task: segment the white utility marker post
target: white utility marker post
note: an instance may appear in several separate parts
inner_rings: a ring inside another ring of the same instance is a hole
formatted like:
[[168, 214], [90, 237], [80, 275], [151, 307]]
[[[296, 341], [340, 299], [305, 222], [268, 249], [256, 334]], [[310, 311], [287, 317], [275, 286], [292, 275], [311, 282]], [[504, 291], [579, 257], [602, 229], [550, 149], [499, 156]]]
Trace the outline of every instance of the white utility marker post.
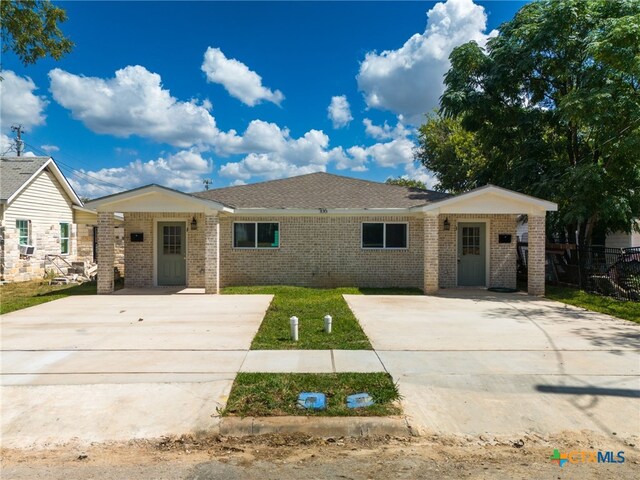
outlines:
[[324, 318], [324, 327], [325, 333], [326, 333], [330, 334], [332, 331], [332, 318], [330, 315], [326, 315]]
[[291, 337], [293, 341], [298, 341], [299, 337], [298, 330], [298, 326], [299, 322], [298, 317], [294, 316], [293, 315], [290, 319], [290, 321]]

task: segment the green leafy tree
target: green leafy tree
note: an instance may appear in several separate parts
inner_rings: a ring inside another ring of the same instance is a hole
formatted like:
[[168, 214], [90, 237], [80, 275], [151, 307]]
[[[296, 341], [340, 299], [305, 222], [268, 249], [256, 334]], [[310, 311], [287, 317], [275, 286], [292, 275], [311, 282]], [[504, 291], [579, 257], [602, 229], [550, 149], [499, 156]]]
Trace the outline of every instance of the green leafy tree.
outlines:
[[53, 5], [49, 0], [0, 0], [0, 9], [2, 52], [13, 51], [24, 65], [32, 64], [48, 55], [57, 60], [71, 51], [73, 44], [63, 33], [59, 28], [59, 24], [65, 22], [67, 18], [65, 10]]
[[[420, 129], [420, 160], [435, 172], [442, 188], [454, 190], [489, 182], [553, 200], [559, 204], [559, 213], [550, 217], [550, 230], [557, 233], [567, 232], [570, 241], [577, 230], [580, 243], [589, 243], [594, 229], [631, 231], [634, 219], [640, 216], [640, 3], [636, 0], [540, 0], [523, 6], [512, 20], [502, 25], [498, 36], [490, 40], [484, 50], [472, 41], [454, 49], [450, 57], [451, 67], [446, 76], [440, 111], [444, 119], [431, 119]], [[434, 145], [435, 131], [443, 131], [446, 127], [451, 129], [440, 156]], [[460, 145], [471, 140], [478, 155], [470, 155]], [[455, 126], [473, 136], [467, 138]], [[450, 173], [457, 168], [463, 169], [461, 173]]]
[[395, 185], [425, 190], [427, 189], [426, 185], [422, 181], [400, 177], [394, 177], [396, 178], [391, 177], [386, 180], [385, 183], [391, 185]]
[[447, 118], [432, 114], [418, 130], [418, 147], [416, 151], [416, 158], [428, 169], [434, 172], [437, 180], [436, 190], [444, 190], [454, 193], [460, 193], [485, 184], [490, 180], [486, 175], [486, 161], [474, 133], [463, 128], [459, 119], [451, 117]]

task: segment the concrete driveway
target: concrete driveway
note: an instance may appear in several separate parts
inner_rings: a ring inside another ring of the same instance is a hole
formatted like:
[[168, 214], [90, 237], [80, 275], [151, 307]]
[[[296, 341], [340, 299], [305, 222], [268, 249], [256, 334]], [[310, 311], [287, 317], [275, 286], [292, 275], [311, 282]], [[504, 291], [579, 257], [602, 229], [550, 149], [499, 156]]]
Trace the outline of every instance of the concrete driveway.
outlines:
[[120, 295], [70, 297], [5, 315], [1, 319], [1, 360], [2, 446], [7, 447], [22, 447], [54, 441], [58, 443], [76, 438], [82, 441], [123, 440], [210, 429], [217, 424], [216, 408], [224, 405], [236, 373], [242, 366], [253, 338], [270, 303], [272, 295], [234, 295], [222, 296], [179, 294], [171, 295], [145, 294], [124, 290]]
[[640, 326], [603, 315], [520, 294], [489, 294], [485, 292], [457, 290], [444, 293], [437, 297], [417, 296], [367, 296], [345, 295], [346, 300], [365, 330], [385, 367], [399, 383], [410, 424], [420, 432], [439, 431], [464, 434], [514, 434], [523, 432], [558, 433], [564, 430], [592, 430], [608, 434], [636, 434], [640, 429]]

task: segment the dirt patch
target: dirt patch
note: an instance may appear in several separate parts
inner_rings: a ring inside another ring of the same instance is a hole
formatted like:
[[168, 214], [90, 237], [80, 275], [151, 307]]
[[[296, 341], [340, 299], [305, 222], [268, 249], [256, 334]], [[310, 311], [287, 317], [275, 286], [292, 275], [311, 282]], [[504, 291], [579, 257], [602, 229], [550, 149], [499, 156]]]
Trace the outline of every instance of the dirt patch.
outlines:
[[[631, 436], [626, 438], [606, 437], [587, 432], [565, 432], [559, 435], [545, 436], [530, 433], [521, 436], [497, 437], [489, 435], [471, 436], [458, 436], [435, 434], [414, 438], [391, 437], [321, 438], [304, 435], [268, 435], [238, 438], [215, 435], [189, 435], [149, 440], [137, 440], [124, 443], [96, 444], [86, 447], [70, 444], [48, 450], [2, 450], [3, 475], [7, 478], [75, 478], [93, 476], [97, 478], [175, 478], [247, 478], [301, 478], [302, 473], [311, 477], [316, 476], [373, 479], [404, 478], [493, 478], [536, 477], [604, 479], [636, 478], [640, 467], [640, 436]], [[621, 464], [570, 464], [561, 468], [548, 459], [555, 449], [562, 451], [624, 451], [625, 462]]]

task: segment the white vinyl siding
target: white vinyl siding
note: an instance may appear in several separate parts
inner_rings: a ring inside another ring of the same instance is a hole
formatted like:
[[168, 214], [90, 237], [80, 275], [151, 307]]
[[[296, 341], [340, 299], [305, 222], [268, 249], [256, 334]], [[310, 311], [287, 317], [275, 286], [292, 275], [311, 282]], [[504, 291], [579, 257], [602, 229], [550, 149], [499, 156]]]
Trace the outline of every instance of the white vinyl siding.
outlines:
[[21, 219], [27, 219], [31, 220], [33, 227], [37, 224], [42, 225], [52, 225], [60, 223], [73, 223], [73, 210], [71, 204], [59, 183], [52, 174], [47, 171], [43, 171], [24, 189], [6, 209], [5, 214], [5, 225], [15, 225], [15, 221]]

